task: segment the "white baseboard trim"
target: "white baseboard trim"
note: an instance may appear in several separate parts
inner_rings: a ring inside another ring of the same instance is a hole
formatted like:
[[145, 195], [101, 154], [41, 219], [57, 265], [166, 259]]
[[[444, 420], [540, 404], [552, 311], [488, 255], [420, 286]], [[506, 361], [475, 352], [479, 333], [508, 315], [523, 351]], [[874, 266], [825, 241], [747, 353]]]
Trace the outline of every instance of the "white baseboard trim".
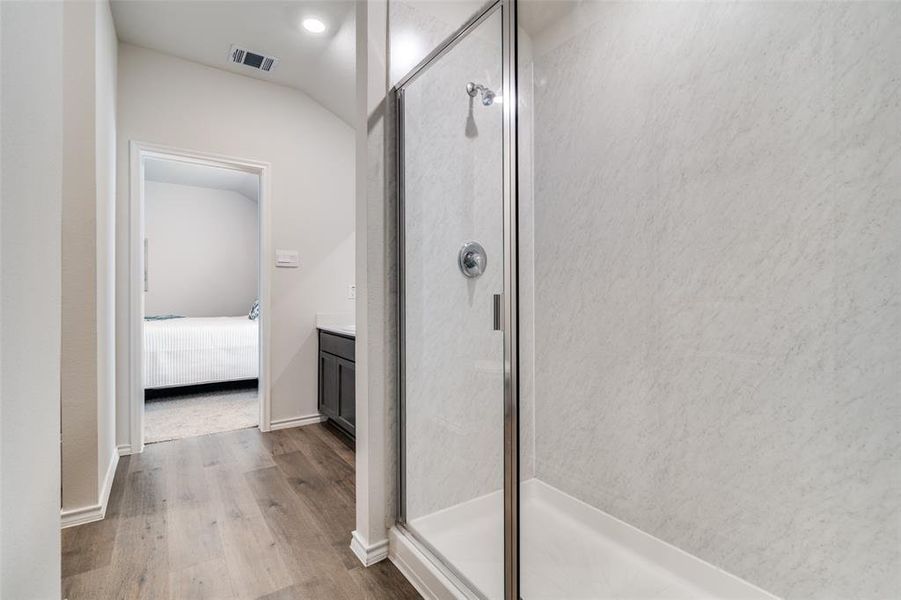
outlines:
[[280, 419], [271, 421], [270, 426], [270, 430], [275, 430], [299, 427], [324, 422], [326, 417], [317, 413], [317, 414], [285, 419]]
[[61, 529], [72, 527], [102, 520], [104, 517], [104, 507], [99, 504], [73, 509], [61, 510]]
[[117, 446], [117, 450], [119, 457], [134, 454], [130, 444], [121, 444]]
[[352, 540], [350, 546], [351, 549], [361, 562], [367, 567], [388, 558], [389, 550], [389, 543], [387, 539], [373, 544], [367, 544], [355, 529], [352, 533]]
[[468, 600], [472, 597], [446, 573], [440, 569], [422, 549], [401, 529], [393, 526], [389, 531], [389, 559], [426, 600]]
[[105, 515], [121, 451], [119, 446], [112, 451], [100, 492], [100, 500], [98, 504], [61, 511], [61, 528], [66, 528], [102, 520]]
[[117, 448], [114, 448], [111, 454], [106, 473], [104, 477], [104, 481], [101, 493], [101, 503], [102, 504], [104, 516], [114, 481], [120, 455]]

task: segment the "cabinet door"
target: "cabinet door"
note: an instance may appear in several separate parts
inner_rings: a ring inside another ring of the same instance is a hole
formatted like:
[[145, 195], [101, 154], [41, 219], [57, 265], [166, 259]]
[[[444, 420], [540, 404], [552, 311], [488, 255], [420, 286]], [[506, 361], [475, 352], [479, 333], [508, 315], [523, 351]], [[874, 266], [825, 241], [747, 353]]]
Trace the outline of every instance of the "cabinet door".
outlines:
[[352, 433], [354, 432], [355, 422], [355, 363], [342, 359], [337, 359], [338, 377], [338, 420]]
[[338, 390], [339, 386], [338, 379], [338, 358], [327, 353], [320, 352], [319, 357], [319, 407], [321, 413], [329, 417], [334, 418], [338, 416]]

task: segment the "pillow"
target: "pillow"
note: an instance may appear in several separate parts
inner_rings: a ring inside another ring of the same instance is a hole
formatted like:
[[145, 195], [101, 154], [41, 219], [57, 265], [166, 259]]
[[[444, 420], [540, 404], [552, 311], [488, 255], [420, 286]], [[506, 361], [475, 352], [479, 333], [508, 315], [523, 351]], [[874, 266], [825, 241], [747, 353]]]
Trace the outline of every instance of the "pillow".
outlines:
[[251, 307], [248, 317], [251, 320], [258, 320], [260, 313], [260, 304], [258, 299], [254, 301]]

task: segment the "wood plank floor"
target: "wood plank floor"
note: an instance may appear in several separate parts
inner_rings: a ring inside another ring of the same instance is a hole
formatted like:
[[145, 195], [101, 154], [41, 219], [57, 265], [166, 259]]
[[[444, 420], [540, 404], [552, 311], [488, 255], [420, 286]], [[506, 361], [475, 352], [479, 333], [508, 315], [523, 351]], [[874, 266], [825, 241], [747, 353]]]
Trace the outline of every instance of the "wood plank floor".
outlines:
[[365, 569], [348, 548], [354, 524], [354, 453], [325, 426], [315, 425], [263, 434], [255, 428], [147, 445], [143, 454], [121, 458], [107, 509], [107, 517], [102, 521], [63, 530], [63, 597], [69, 600], [128, 599], [243, 599], [278, 600], [301, 599], [411, 599], [421, 597], [388, 560]]

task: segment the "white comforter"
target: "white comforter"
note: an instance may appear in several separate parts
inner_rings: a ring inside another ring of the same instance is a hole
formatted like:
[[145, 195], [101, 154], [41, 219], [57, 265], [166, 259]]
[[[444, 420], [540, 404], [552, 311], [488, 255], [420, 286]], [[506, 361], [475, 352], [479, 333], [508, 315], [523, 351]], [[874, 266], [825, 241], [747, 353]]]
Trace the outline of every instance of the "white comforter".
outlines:
[[258, 321], [242, 317], [184, 318], [144, 322], [144, 388], [159, 388], [258, 378], [259, 360]]

